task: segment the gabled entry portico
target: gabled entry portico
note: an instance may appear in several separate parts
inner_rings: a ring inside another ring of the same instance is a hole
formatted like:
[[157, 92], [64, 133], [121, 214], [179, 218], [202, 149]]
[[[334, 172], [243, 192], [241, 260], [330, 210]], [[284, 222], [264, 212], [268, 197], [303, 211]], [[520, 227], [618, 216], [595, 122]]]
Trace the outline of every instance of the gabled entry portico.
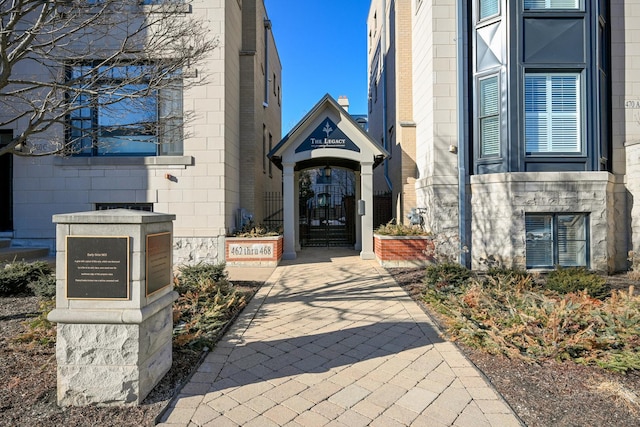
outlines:
[[355, 249], [360, 251], [361, 259], [374, 259], [373, 242], [373, 169], [389, 154], [372, 139], [328, 93], [312, 109], [268, 154], [269, 159], [283, 171], [284, 247], [283, 259], [295, 259], [300, 248], [299, 223], [299, 175], [301, 171], [312, 168], [338, 167], [353, 171], [355, 175], [356, 223]]

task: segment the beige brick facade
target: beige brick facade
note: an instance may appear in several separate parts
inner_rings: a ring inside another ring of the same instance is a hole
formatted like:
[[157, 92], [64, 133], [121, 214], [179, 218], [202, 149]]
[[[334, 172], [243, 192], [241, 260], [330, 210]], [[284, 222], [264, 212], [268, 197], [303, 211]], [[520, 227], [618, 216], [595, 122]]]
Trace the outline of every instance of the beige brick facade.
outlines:
[[[395, 2], [395, 8], [382, 13], [382, 0], [373, 0], [369, 16], [369, 56], [370, 90], [375, 91], [374, 79], [376, 39], [384, 21], [395, 30], [387, 32], [390, 55], [387, 59], [387, 68], [401, 75], [388, 77], [387, 114], [401, 143], [391, 146], [393, 161], [402, 166], [390, 174], [393, 184], [406, 188], [402, 193], [407, 201], [409, 178], [415, 181], [415, 200], [413, 206], [419, 208], [428, 229], [455, 241], [466, 223], [470, 252], [468, 259], [473, 268], [482, 268], [481, 259], [493, 255], [508, 266], [526, 267], [525, 214], [580, 213], [588, 216], [588, 264], [590, 268], [603, 271], [619, 271], [627, 268], [627, 250], [640, 251], [640, 209], [637, 202], [640, 198], [640, 21], [640, 6], [632, 0], [615, 0], [610, 2], [611, 53], [612, 155], [610, 171], [578, 172], [516, 172], [475, 174], [471, 162], [458, 164], [462, 149], [467, 156], [473, 156], [473, 123], [463, 123], [470, 135], [459, 134], [459, 123], [465, 116], [458, 106], [468, 101], [464, 96], [459, 100], [458, 37], [458, 2], [430, 0]], [[406, 167], [405, 158], [396, 159], [398, 146], [403, 146], [397, 124], [406, 119], [409, 111], [415, 134], [415, 150], [410, 157], [416, 163], [413, 171]], [[381, 125], [383, 106], [372, 102], [369, 122], [373, 137], [379, 139], [383, 133]], [[460, 191], [465, 190], [466, 221], [460, 221]], [[460, 166], [464, 166], [469, 185], [464, 189], [459, 186]], [[409, 85], [403, 79], [405, 69], [410, 69], [412, 78]], [[407, 39], [411, 46], [410, 58], [398, 45], [407, 46]], [[501, 10], [508, 10], [507, 2], [501, 1]], [[411, 100], [412, 109], [406, 109], [405, 100]], [[378, 179], [376, 188], [384, 188], [384, 182]], [[514, 93], [510, 102], [520, 102]], [[411, 14], [404, 14], [405, 7], [411, 8]], [[388, 16], [396, 20], [389, 25]], [[473, 58], [465, 58], [469, 65]]]
[[[368, 67], [370, 71], [369, 128], [370, 135], [390, 152], [391, 156], [383, 166], [377, 168], [374, 174], [374, 186], [377, 192], [391, 191], [394, 202], [392, 215], [400, 222], [407, 222], [406, 216], [417, 204], [415, 188], [416, 174], [416, 133], [412, 97], [413, 92], [412, 65], [412, 27], [405, 24], [411, 21], [412, 12], [410, 0], [394, 1], [373, 0], [371, 4], [367, 24], [369, 36]], [[370, 76], [374, 69], [378, 70], [378, 76]], [[383, 118], [386, 112], [386, 123]]]
[[246, 208], [259, 223], [264, 215], [262, 200], [264, 191], [280, 190], [281, 172], [275, 167], [270, 175], [265, 157], [269, 146], [263, 148], [263, 128], [276, 144], [281, 135], [281, 107], [280, 96], [281, 66], [273, 35], [268, 24], [263, 0], [193, 0], [190, 13], [202, 17], [220, 43], [198, 68], [198, 78], [205, 82], [184, 93], [183, 105], [185, 113], [194, 116], [185, 124], [184, 156], [130, 157], [70, 157], [14, 158], [14, 243], [48, 245], [52, 247], [56, 232], [51, 220], [53, 214], [94, 210], [99, 203], [150, 203], [155, 212], [175, 214], [174, 233], [176, 262], [224, 261], [224, 236], [235, 228], [235, 217], [239, 208]]

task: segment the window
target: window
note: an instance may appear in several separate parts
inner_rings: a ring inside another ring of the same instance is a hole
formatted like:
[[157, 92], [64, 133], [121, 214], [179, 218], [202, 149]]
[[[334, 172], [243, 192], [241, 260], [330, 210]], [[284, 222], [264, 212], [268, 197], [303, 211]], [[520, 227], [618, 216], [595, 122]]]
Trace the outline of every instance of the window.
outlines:
[[581, 6], [581, 0], [524, 0], [524, 10], [558, 9], [579, 9]]
[[73, 154], [84, 156], [181, 155], [183, 150], [182, 141], [183, 108], [182, 103], [182, 80], [174, 75], [161, 84], [159, 89], [150, 88], [147, 76], [157, 73], [157, 68], [153, 72], [150, 66], [140, 65], [129, 65], [107, 66], [80, 65], [70, 67], [68, 74], [70, 83], [75, 89], [67, 94], [72, 107], [67, 124], [67, 138]]
[[526, 214], [525, 218], [526, 240], [526, 268], [549, 268], [556, 265], [565, 266], [587, 266], [588, 249], [587, 228], [587, 216], [583, 214]]
[[96, 210], [102, 210], [123, 209], [136, 210], [149, 212], [153, 212], [153, 203], [96, 203]]
[[483, 20], [500, 14], [500, 0], [479, 0], [479, 5], [478, 20], [482, 21]]
[[582, 153], [580, 107], [581, 103], [580, 94], [580, 75], [576, 73], [545, 74], [539, 73], [525, 74], [525, 142], [527, 154], [552, 153]]
[[181, 4], [185, 2], [184, 0], [141, 0], [139, 4], [148, 5], [155, 5], [169, 3], [174, 3]]
[[491, 157], [500, 156], [500, 99], [499, 80], [497, 75], [481, 79], [478, 83], [479, 98], [479, 123], [480, 153], [481, 157]]
[[[271, 133], [269, 133], [269, 151], [270, 153], [273, 148], [273, 138]], [[269, 177], [272, 178], [273, 176], [272, 162], [269, 162], [268, 165], [269, 173]]]
[[264, 53], [264, 93], [263, 106], [268, 108], [269, 100], [269, 75], [270, 71], [269, 56], [269, 32], [271, 29], [271, 21], [265, 17], [263, 22], [264, 26], [264, 47], [263, 45]]
[[267, 134], [266, 130], [266, 126], [267, 125], [263, 124], [262, 141], [262, 161], [263, 173], [266, 173], [266, 171], [267, 165], [266, 167], [267, 159], [267, 145], [266, 134]]

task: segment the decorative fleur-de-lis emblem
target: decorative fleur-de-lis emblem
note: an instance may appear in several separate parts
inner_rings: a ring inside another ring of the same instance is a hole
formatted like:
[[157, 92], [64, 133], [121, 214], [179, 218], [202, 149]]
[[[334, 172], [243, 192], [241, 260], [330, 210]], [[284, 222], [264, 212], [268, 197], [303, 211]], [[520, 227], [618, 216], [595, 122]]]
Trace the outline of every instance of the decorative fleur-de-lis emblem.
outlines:
[[323, 132], [325, 132], [328, 138], [330, 133], [334, 130], [333, 129], [330, 125], [328, 121], [325, 125], [324, 129], [323, 127]]

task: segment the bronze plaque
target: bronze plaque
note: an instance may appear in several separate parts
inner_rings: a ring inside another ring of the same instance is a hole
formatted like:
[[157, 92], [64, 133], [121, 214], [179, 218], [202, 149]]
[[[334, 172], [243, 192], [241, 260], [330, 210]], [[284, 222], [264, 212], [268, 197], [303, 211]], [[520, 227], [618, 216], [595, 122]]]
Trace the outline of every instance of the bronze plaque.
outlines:
[[150, 295], [170, 285], [172, 280], [172, 238], [169, 232], [147, 235], [146, 252], [146, 296]]
[[125, 300], [130, 298], [129, 263], [129, 237], [93, 236], [66, 236], [66, 299], [98, 299]]

